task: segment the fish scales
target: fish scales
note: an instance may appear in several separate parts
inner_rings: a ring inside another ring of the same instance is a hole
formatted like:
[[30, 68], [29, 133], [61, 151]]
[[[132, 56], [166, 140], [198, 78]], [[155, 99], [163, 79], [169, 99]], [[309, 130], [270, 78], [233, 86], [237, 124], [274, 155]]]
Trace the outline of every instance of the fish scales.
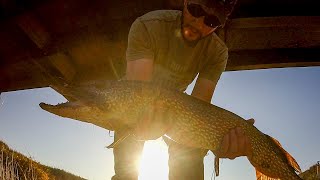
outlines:
[[[180, 96], [176, 94], [172, 97], [166, 97], [178, 101], [179, 101], [178, 105], [184, 106], [182, 108], [176, 107], [179, 116], [174, 117], [176, 122], [173, 126], [171, 131], [167, 132], [167, 135], [178, 142], [188, 145], [212, 150], [214, 152], [220, 148], [219, 146], [222, 138], [231, 129], [237, 127], [241, 127], [250, 139], [253, 149], [253, 153], [251, 161], [257, 166], [255, 167], [263, 166], [259, 169], [266, 171], [273, 165], [278, 169], [278, 176], [271, 174], [275, 172], [273, 170], [269, 173], [274, 177], [282, 177], [284, 180], [285, 171], [280, 171], [281, 167], [286, 167], [283, 162], [286, 162], [286, 158], [281, 158], [282, 161], [273, 161], [273, 157], [283, 153], [273, 145], [267, 137], [253, 126], [248, 124], [240, 117], [230, 112], [221, 109], [215, 106], [209, 105], [202, 102], [189, 96], [180, 94], [181, 99], [176, 98]], [[294, 172], [291, 177], [287, 175], [286, 179], [299, 179]], [[191, 116], [183, 116], [184, 113], [189, 111], [193, 112]], [[292, 172], [292, 168], [287, 166]], [[199, 131], [199, 129], [206, 130], [204, 131]]]
[[[71, 94], [82, 103], [71, 102], [60, 105], [55, 105], [39, 104], [44, 109], [55, 114], [91, 123], [104, 128], [118, 131], [125, 130], [129, 131], [140, 123], [141, 115], [156, 104], [160, 102], [165, 113], [165, 118], [161, 119], [155, 117], [154, 123], [161, 121], [168, 125], [168, 128], [164, 128], [161, 135], [165, 134], [178, 143], [194, 147], [211, 150], [215, 155], [220, 150], [220, 143], [225, 135], [233, 128], [240, 127], [249, 139], [252, 149], [252, 155], [248, 158], [250, 162], [257, 170], [257, 177], [260, 172], [261, 177], [267, 177], [278, 178], [284, 180], [296, 180], [301, 179], [295, 171], [299, 172], [300, 168], [292, 156], [283, 149], [277, 140], [261, 132], [255, 127], [239, 116], [229, 111], [180, 92], [176, 90], [165, 88], [160, 85], [145, 82], [131, 81], [107, 81], [96, 85], [90, 85], [71, 87], [61, 90]], [[91, 118], [81, 112], [83, 108], [88, 113], [92, 109], [91, 115], [97, 118]]]

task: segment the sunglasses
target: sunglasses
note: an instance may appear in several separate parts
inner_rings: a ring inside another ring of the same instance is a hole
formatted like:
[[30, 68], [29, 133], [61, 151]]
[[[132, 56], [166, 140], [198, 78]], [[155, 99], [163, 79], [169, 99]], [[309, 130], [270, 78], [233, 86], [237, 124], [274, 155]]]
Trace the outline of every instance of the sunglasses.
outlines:
[[218, 18], [214, 15], [210, 15], [207, 13], [205, 11], [202, 7], [201, 5], [192, 3], [188, 3], [187, 5], [187, 9], [188, 11], [193, 17], [198, 18], [204, 16], [204, 24], [211, 28], [220, 27], [221, 25], [221, 23]]

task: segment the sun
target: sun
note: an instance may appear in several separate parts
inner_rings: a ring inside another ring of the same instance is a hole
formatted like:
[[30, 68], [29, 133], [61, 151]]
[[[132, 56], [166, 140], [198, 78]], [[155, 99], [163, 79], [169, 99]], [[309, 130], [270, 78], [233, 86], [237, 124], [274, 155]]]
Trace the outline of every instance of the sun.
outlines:
[[164, 141], [160, 137], [159, 139], [150, 141], [147, 141], [145, 144], [140, 163], [139, 172], [139, 180], [168, 180], [168, 150], [167, 146]]

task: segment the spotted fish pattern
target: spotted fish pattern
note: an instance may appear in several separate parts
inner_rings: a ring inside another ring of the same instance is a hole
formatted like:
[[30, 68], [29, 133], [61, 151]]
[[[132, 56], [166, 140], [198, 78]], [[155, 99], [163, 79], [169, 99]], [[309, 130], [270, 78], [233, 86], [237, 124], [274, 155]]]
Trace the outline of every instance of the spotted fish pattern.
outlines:
[[135, 134], [135, 127], [139, 125], [142, 114], [156, 103], [160, 103], [165, 115], [160, 118], [155, 117], [150, 124], [164, 124], [164, 126], [156, 126], [150, 129], [150, 134], [155, 133], [152, 138], [164, 135], [181, 144], [188, 146], [210, 150], [216, 155], [220, 148], [220, 143], [225, 135], [233, 128], [240, 127], [249, 139], [252, 147], [252, 154], [248, 159], [255, 168], [257, 173], [257, 179], [267, 179], [298, 180], [302, 179], [296, 174], [301, 171], [299, 166], [296, 161], [281, 145], [277, 140], [262, 132], [254, 126], [241, 117], [230, 111], [203, 101], [174, 89], [164, 87], [160, 85], [148, 82], [134, 81], [104, 81], [99, 83], [95, 83], [78, 86], [71, 86], [57, 88], [63, 93], [73, 97], [76, 100], [56, 105], [52, 105], [41, 103], [40, 107], [47, 111], [60, 116], [74, 119], [94, 124], [106, 129], [122, 132], [123, 136], [118, 143], [117, 141], [109, 147], [112, 147], [120, 143], [120, 141], [128, 136]]

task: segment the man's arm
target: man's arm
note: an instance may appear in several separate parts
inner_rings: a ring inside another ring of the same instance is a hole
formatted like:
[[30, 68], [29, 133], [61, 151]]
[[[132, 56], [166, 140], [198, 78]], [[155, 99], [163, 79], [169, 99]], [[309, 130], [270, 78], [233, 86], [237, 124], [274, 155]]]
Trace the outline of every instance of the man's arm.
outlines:
[[128, 80], [134, 80], [149, 81], [151, 80], [153, 71], [153, 60], [145, 58], [141, 58], [143, 59], [140, 59], [132, 61], [127, 61], [126, 78]]
[[197, 98], [207, 102], [210, 103], [212, 98], [213, 94], [216, 84], [217, 83], [210, 80], [203, 78], [198, 78], [196, 83], [192, 92], [192, 96], [196, 97]]
[[[158, 118], [162, 120], [162, 115], [163, 117], [165, 113], [165, 109], [163, 106], [161, 101], [155, 101], [153, 105], [147, 108], [146, 109], [144, 113], [142, 113], [141, 118], [139, 125], [140, 126], [137, 126], [135, 130], [135, 134], [138, 138], [142, 140], [153, 139], [157, 139], [163, 135], [168, 128], [167, 123], [166, 123], [162, 121], [155, 121], [158, 123], [154, 123], [154, 121], [153, 120]], [[150, 81], [152, 79], [153, 69], [153, 59], [143, 58], [141, 59], [131, 61], [127, 61], [126, 79], [129, 80]]]

